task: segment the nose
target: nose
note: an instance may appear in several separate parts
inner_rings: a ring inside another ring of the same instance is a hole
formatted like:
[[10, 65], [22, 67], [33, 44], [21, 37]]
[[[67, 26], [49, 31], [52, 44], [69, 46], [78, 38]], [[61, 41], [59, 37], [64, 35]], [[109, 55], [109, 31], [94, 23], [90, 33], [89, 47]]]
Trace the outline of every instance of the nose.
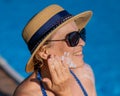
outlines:
[[85, 46], [85, 41], [80, 38], [79, 43], [78, 45], [81, 46]]

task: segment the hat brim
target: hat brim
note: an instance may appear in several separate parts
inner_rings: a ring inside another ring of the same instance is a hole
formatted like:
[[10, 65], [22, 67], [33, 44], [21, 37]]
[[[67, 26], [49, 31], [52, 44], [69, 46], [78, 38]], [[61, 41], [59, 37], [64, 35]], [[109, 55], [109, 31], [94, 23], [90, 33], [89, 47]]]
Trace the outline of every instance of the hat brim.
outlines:
[[51, 32], [47, 35], [37, 47], [32, 54], [26, 66], [26, 72], [30, 72], [34, 71], [34, 65], [33, 58], [34, 56], [41, 46], [42, 45], [43, 45], [46, 40], [53, 34], [63, 26], [68, 23], [72, 21], [75, 21], [76, 25], [77, 25], [78, 29], [81, 29], [85, 27], [90, 19], [92, 15], [92, 11], [87, 11], [83, 12], [71, 18], [64, 22]]

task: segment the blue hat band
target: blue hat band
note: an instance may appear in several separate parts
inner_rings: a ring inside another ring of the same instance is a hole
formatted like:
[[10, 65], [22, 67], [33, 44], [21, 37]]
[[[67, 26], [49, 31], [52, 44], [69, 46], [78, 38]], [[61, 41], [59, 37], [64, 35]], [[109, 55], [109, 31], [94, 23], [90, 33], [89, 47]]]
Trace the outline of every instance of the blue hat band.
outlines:
[[60, 12], [55, 15], [46, 22], [43, 26], [39, 28], [31, 38], [28, 43], [28, 48], [32, 54], [34, 51], [42, 40], [53, 30], [58, 26], [64, 22], [65, 21], [72, 17], [71, 13], [70, 15], [66, 10], [64, 10]]

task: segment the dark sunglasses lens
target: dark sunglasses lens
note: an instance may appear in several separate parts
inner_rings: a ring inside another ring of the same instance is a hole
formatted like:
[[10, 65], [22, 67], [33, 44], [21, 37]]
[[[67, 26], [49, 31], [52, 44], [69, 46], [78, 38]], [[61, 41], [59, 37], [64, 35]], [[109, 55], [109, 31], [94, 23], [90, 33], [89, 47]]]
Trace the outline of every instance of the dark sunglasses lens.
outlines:
[[86, 31], [84, 27], [80, 32], [80, 37], [82, 40], [86, 41]]
[[73, 32], [69, 34], [68, 34], [66, 38], [67, 40], [68, 45], [72, 47], [76, 46], [79, 42], [79, 40], [80, 36], [78, 32]]

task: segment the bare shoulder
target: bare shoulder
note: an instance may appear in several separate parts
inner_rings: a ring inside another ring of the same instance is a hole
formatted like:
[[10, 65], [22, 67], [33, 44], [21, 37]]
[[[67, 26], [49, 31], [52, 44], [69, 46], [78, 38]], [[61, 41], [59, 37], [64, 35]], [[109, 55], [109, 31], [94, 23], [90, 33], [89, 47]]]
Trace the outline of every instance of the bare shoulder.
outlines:
[[94, 74], [92, 67], [90, 65], [86, 64], [84, 64], [84, 65], [75, 69], [74, 70], [74, 71], [76, 74], [80, 79], [84, 79], [85, 81], [85, 79], [90, 81], [91, 83], [91, 80], [94, 85], [95, 81]]
[[[93, 70], [91, 66], [87, 64], [85, 64], [83, 70], [84, 68], [84, 76], [83, 74], [84, 81], [83, 82], [86, 87], [86, 89], [88, 92], [89, 96], [96, 96], [96, 92], [95, 83], [95, 79]], [[84, 82], [85, 81], [87, 82]]]
[[[34, 72], [33, 74], [26, 79], [20, 84], [19, 85], [16, 89], [13, 96], [44, 96], [42, 94], [41, 87], [38, 80], [37, 81], [36, 76]], [[48, 95], [49, 96], [56, 96], [50, 91], [46, 90], [46, 91]]]
[[[13, 96], [37, 96], [35, 95], [42, 93], [40, 91], [40, 87], [37, 80], [35, 79], [34, 75], [29, 76], [27, 79], [26, 79], [20, 84], [18, 86], [15, 91]], [[38, 90], [39, 90], [39, 91], [38, 92]]]
[[84, 64], [83, 66], [76, 69], [75, 68], [75, 72], [78, 77], [81, 81], [84, 87], [89, 95], [90, 96], [96, 96], [95, 82], [95, 79], [93, 70], [91, 66], [87, 64]]
[[94, 76], [94, 73], [92, 67], [88, 64], [84, 64], [84, 70], [88, 72], [87, 73]]
[[92, 67], [88, 64], [84, 64], [83, 68], [82, 69], [82, 74], [83, 78], [85, 78], [91, 81], [92, 81], [93, 84], [95, 84], [95, 80], [94, 73]]
[[29, 86], [28, 88], [28, 84], [25, 79], [21, 84], [19, 84], [15, 91], [13, 96], [28, 96]]

